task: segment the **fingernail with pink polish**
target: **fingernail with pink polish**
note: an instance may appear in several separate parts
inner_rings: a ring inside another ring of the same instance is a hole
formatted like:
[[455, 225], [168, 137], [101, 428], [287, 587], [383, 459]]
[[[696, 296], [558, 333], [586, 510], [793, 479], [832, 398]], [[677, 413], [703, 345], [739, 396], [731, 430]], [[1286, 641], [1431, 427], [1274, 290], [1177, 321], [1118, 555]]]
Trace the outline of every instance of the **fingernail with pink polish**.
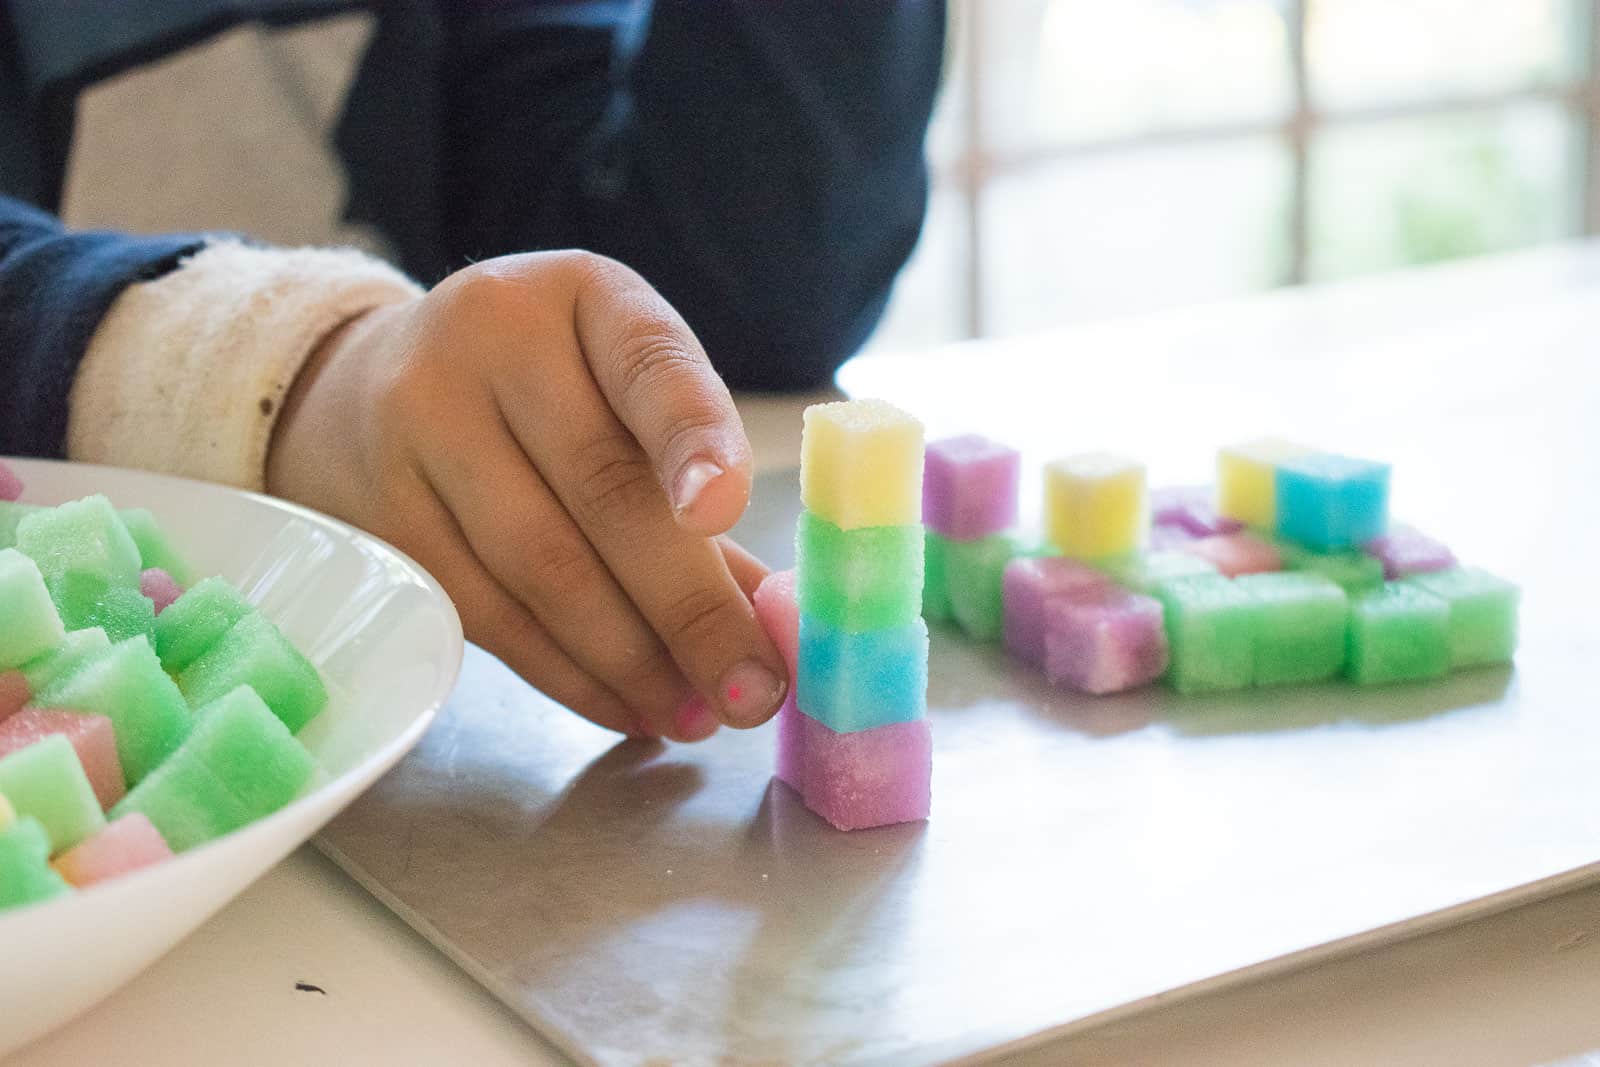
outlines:
[[753, 724], [774, 713], [782, 701], [787, 689], [787, 683], [756, 660], [745, 660], [725, 674], [721, 686], [720, 700], [726, 711], [726, 721]]

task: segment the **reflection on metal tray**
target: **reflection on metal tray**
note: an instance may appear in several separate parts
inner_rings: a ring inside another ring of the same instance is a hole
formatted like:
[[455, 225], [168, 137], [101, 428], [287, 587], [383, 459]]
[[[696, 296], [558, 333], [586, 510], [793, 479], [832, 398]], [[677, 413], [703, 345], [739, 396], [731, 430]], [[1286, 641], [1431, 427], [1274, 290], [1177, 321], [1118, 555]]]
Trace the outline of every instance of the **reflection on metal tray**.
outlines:
[[[334, 859], [581, 1063], [759, 1064], [932, 1063], [972, 1057], [1166, 994], [1261, 972], [1262, 965], [1384, 940], [1575, 884], [1600, 857], [1600, 722], [1590, 702], [1562, 698], [1586, 690], [1577, 648], [1526, 648], [1518, 669], [1466, 673], [1429, 686], [1362, 690], [1341, 685], [1180, 700], [1159, 689], [1103, 699], [1060, 693], [999, 653], [938, 632], [934, 640], [929, 699], [936, 746], [933, 818], [927, 823], [840, 835], [809, 814], [786, 787], [770, 784], [772, 731], [725, 732], [699, 747], [623, 744], [542, 698], [485, 654], [471, 649], [461, 684], [445, 714], [411, 756], [326, 831], [320, 844]], [[774, 563], [787, 562], [797, 505], [794, 474], [762, 477], [739, 536]]]

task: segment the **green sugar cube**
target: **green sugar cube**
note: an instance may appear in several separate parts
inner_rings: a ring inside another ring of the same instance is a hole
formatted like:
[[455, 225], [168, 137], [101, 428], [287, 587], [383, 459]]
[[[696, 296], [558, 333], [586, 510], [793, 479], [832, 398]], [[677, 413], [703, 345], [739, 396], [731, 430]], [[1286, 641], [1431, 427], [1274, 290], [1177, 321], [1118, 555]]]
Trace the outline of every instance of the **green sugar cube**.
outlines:
[[947, 621], [951, 618], [947, 577], [946, 554], [948, 542], [942, 537], [928, 529], [925, 534], [924, 570], [922, 596], [922, 615], [929, 623]]
[[237, 589], [219, 576], [203, 580], [187, 590], [157, 617], [155, 625], [155, 645], [163, 666], [173, 674], [183, 671], [208, 650], [239, 620], [254, 610]]
[[223, 696], [240, 685], [250, 685], [292, 732], [297, 732], [321, 711], [327, 700], [326, 690], [315, 667], [265, 617], [253, 612], [242, 617], [213, 646], [179, 675], [178, 686], [193, 706], [200, 707]]
[[1147, 595], [1166, 580], [1218, 574], [1215, 564], [1198, 556], [1178, 551], [1138, 552], [1097, 561], [1094, 565], [1119, 585], [1131, 591]]
[[1346, 673], [1357, 683], [1367, 684], [1436, 678], [1444, 674], [1450, 666], [1449, 607], [1446, 601], [1418, 586], [1402, 582], [1388, 582], [1378, 589], [1356, 597], [1351, 605]]
[[797, 593], [800, 610], [817, 617], [835, 629], [854, 632], [907, 625], [920, 614], [923, 588], [924, 546], [923, 528], [918, 524], [866, 527], [845, 530], [807, 511], [800, 515], [796, 541]]
[[22, 816], [0, 835], [0, 909], [41, 902], [72, 891], [70, 887], [49, 865], [50, 839], [45, 827], [36, 819]]
[[190, 583], [191, 570], [183, 558], [174, 548], [152, 513], [147, 508], [122, 509], [119, 514], [134, 541], [139, 553], [141, 569], [159, 568], [171, 575], [182, 587]]
[[1240, 576], [1234, 584], [1254, 598], [1259, 607], [1254, 654], [1254, 684], [1265, 686], [1312, 682], [1334, 677], [1345, 664], [1348, 599], [1343, 589], [1329, 578], [1311, 572], [1277, 572]]
[[1235, 582], [1218, 575], [1172, 579], [1158, 585], [1153, 593], [1163, 606], [1170, 656], [1167, 680], [1179, 693], [1188, 694], [1246, 688], [1254, 679], [1254, 653], [1261, 609], [1259, 602]]
[[945, 549], [945, 575], [951, 614], [965, 633], [974, 640], [999, 641], [1002, 635], [1004, 613], [1003, 598], [1003, 576], [1006, 565], [1017, 555], [1016, 544], [1010, 535], [998, 534], [969, 541], [947, 541]]
[[34, 699], [39, 706], [64, 708], [107, 716], [113, 722], [119, 759], [129, 785], [137, 784], [178, 747], [190, 728], [191, 713], [180, 691], [163, 669], [146, 639], [134, 638], [116, 644], [49, 686]]
[[1519, 590], [1513, 583], [1476, 568], [1460, 568], [1411, 576], [1406, 582], [1444, 600], [1448, 608], [1450, 663], [1452, 668], [1508, 663], [1512, 660], [1517, 643]]
[[54, 734], [0, 758], [0, 795], [4, 795], [18, 814], [37, 819], [48, 833], [52, 854], [69, 848], [96, 832], [105, 825], [104, 815], [75, 749], [66, 736]]
[[194, 729], [180, 750], [180, 755], [191, 750], [226, 784], [253, 819], [272, 813], [292, 801], [314, 772], [315, 764], [310, 754], [252, 689], [242, 685], [196, 711]]
[[32, 559], [13, 549], [0, 550], [0, 671], [16, 668], [50, 650], [64, 638], [65, 630], [39, 569]]
[[107, 582], [102, 576], [70, 571], [49, 581], [50, 592], [67, 628], [71, 630], [102, 628], [113, 642], [141, 636], [152, 643], [156, 616], [153, 602], [135, 586]]
[[47, 582], [69, 573], [97, 576], [107, 583], [137, 587], [141, 568], [138, 548], [115, 510], [103, 495], [95, 495], [54, 508], [45, 509], [26, 516], [17, 528], [17, 548], [36, 561]]
[[69, 631], [60, 643], [49, 651], [23, 665], [21, 669], [31, 693], [40, 693], [57, 680], [64, 677], [111, 647], [111, 642], [104, 630], [97, 628]]
[[0, 548], [15, 548], [17, 527], [26, 516], [45, 509], [39, 506], [23, 504], [11, 501], [0, 501]]
[[1384, 568], [1381, 560], [1357, 551], [1347, 551], [1324, 554], [1301, 550], [1292, 557], [1285, 556], [1285, 569], [1320, 575], [1336, 583], [1348, 594], [1353, 595], [1380, 587], [1384, 580]]
[[111, 814], [113, 820], [134, 812], [145, 814], [174, 852], [181, 852], [243, 827], [252, 820], [249, 811], [218, 775], [209, 768], [196, 752], [179, 750], [113, 807]]

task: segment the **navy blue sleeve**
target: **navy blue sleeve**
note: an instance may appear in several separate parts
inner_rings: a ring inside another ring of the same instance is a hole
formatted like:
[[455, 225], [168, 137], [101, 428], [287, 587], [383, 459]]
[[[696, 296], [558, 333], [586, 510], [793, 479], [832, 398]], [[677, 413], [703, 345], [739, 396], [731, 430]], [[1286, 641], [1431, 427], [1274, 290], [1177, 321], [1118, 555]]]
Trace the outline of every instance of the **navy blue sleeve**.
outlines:
[[943, 59], [945, 4], [939, 0], [784, 0], [608, 2], [457, 4], [437, 4], [446, 28], [444, 229], [456, 262], [536, 248], [580, 247], [614, 256], [638, 270], [682, 312], [731, 386], [785, 390], [822, 384], [868, 336], [920, 231], [929, 187], [923, 145]]
[[174, 269], [183, 257], [201, 247], [205, 239], [196, 235], [168, 235], [144, 238], [105, 232], [68, 233], [53, 217], [19, 201], [0, 195], [0, 454], [58, 457], [64, 455], [68, 416], [68, 399], [76, 371], [97, 326], [119, 294], [131, 283], [152, 279]]

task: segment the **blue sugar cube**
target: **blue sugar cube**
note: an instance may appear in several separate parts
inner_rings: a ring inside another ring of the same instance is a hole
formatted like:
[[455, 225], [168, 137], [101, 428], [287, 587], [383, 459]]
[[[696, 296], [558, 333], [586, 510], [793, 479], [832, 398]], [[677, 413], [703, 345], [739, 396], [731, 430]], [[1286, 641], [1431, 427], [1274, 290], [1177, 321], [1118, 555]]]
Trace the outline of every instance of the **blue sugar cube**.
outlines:
[[1323, 553], [1357, 546], [1381, 536], [1387, 528], [1390, 467], [1386, 464], [1329, 454], [1314, 454], [1281, 462], [1275, 474], [1277, 533]]
[[920, 618], [905, 626], [851, 633], [831, 626], [816, 617], [801, 614], [799, 634], [799, 658], [796, 700], [801, 711], [839, 733], [847, 733], [923, 718], [926, 708], [928, 633], [926, 625]]

